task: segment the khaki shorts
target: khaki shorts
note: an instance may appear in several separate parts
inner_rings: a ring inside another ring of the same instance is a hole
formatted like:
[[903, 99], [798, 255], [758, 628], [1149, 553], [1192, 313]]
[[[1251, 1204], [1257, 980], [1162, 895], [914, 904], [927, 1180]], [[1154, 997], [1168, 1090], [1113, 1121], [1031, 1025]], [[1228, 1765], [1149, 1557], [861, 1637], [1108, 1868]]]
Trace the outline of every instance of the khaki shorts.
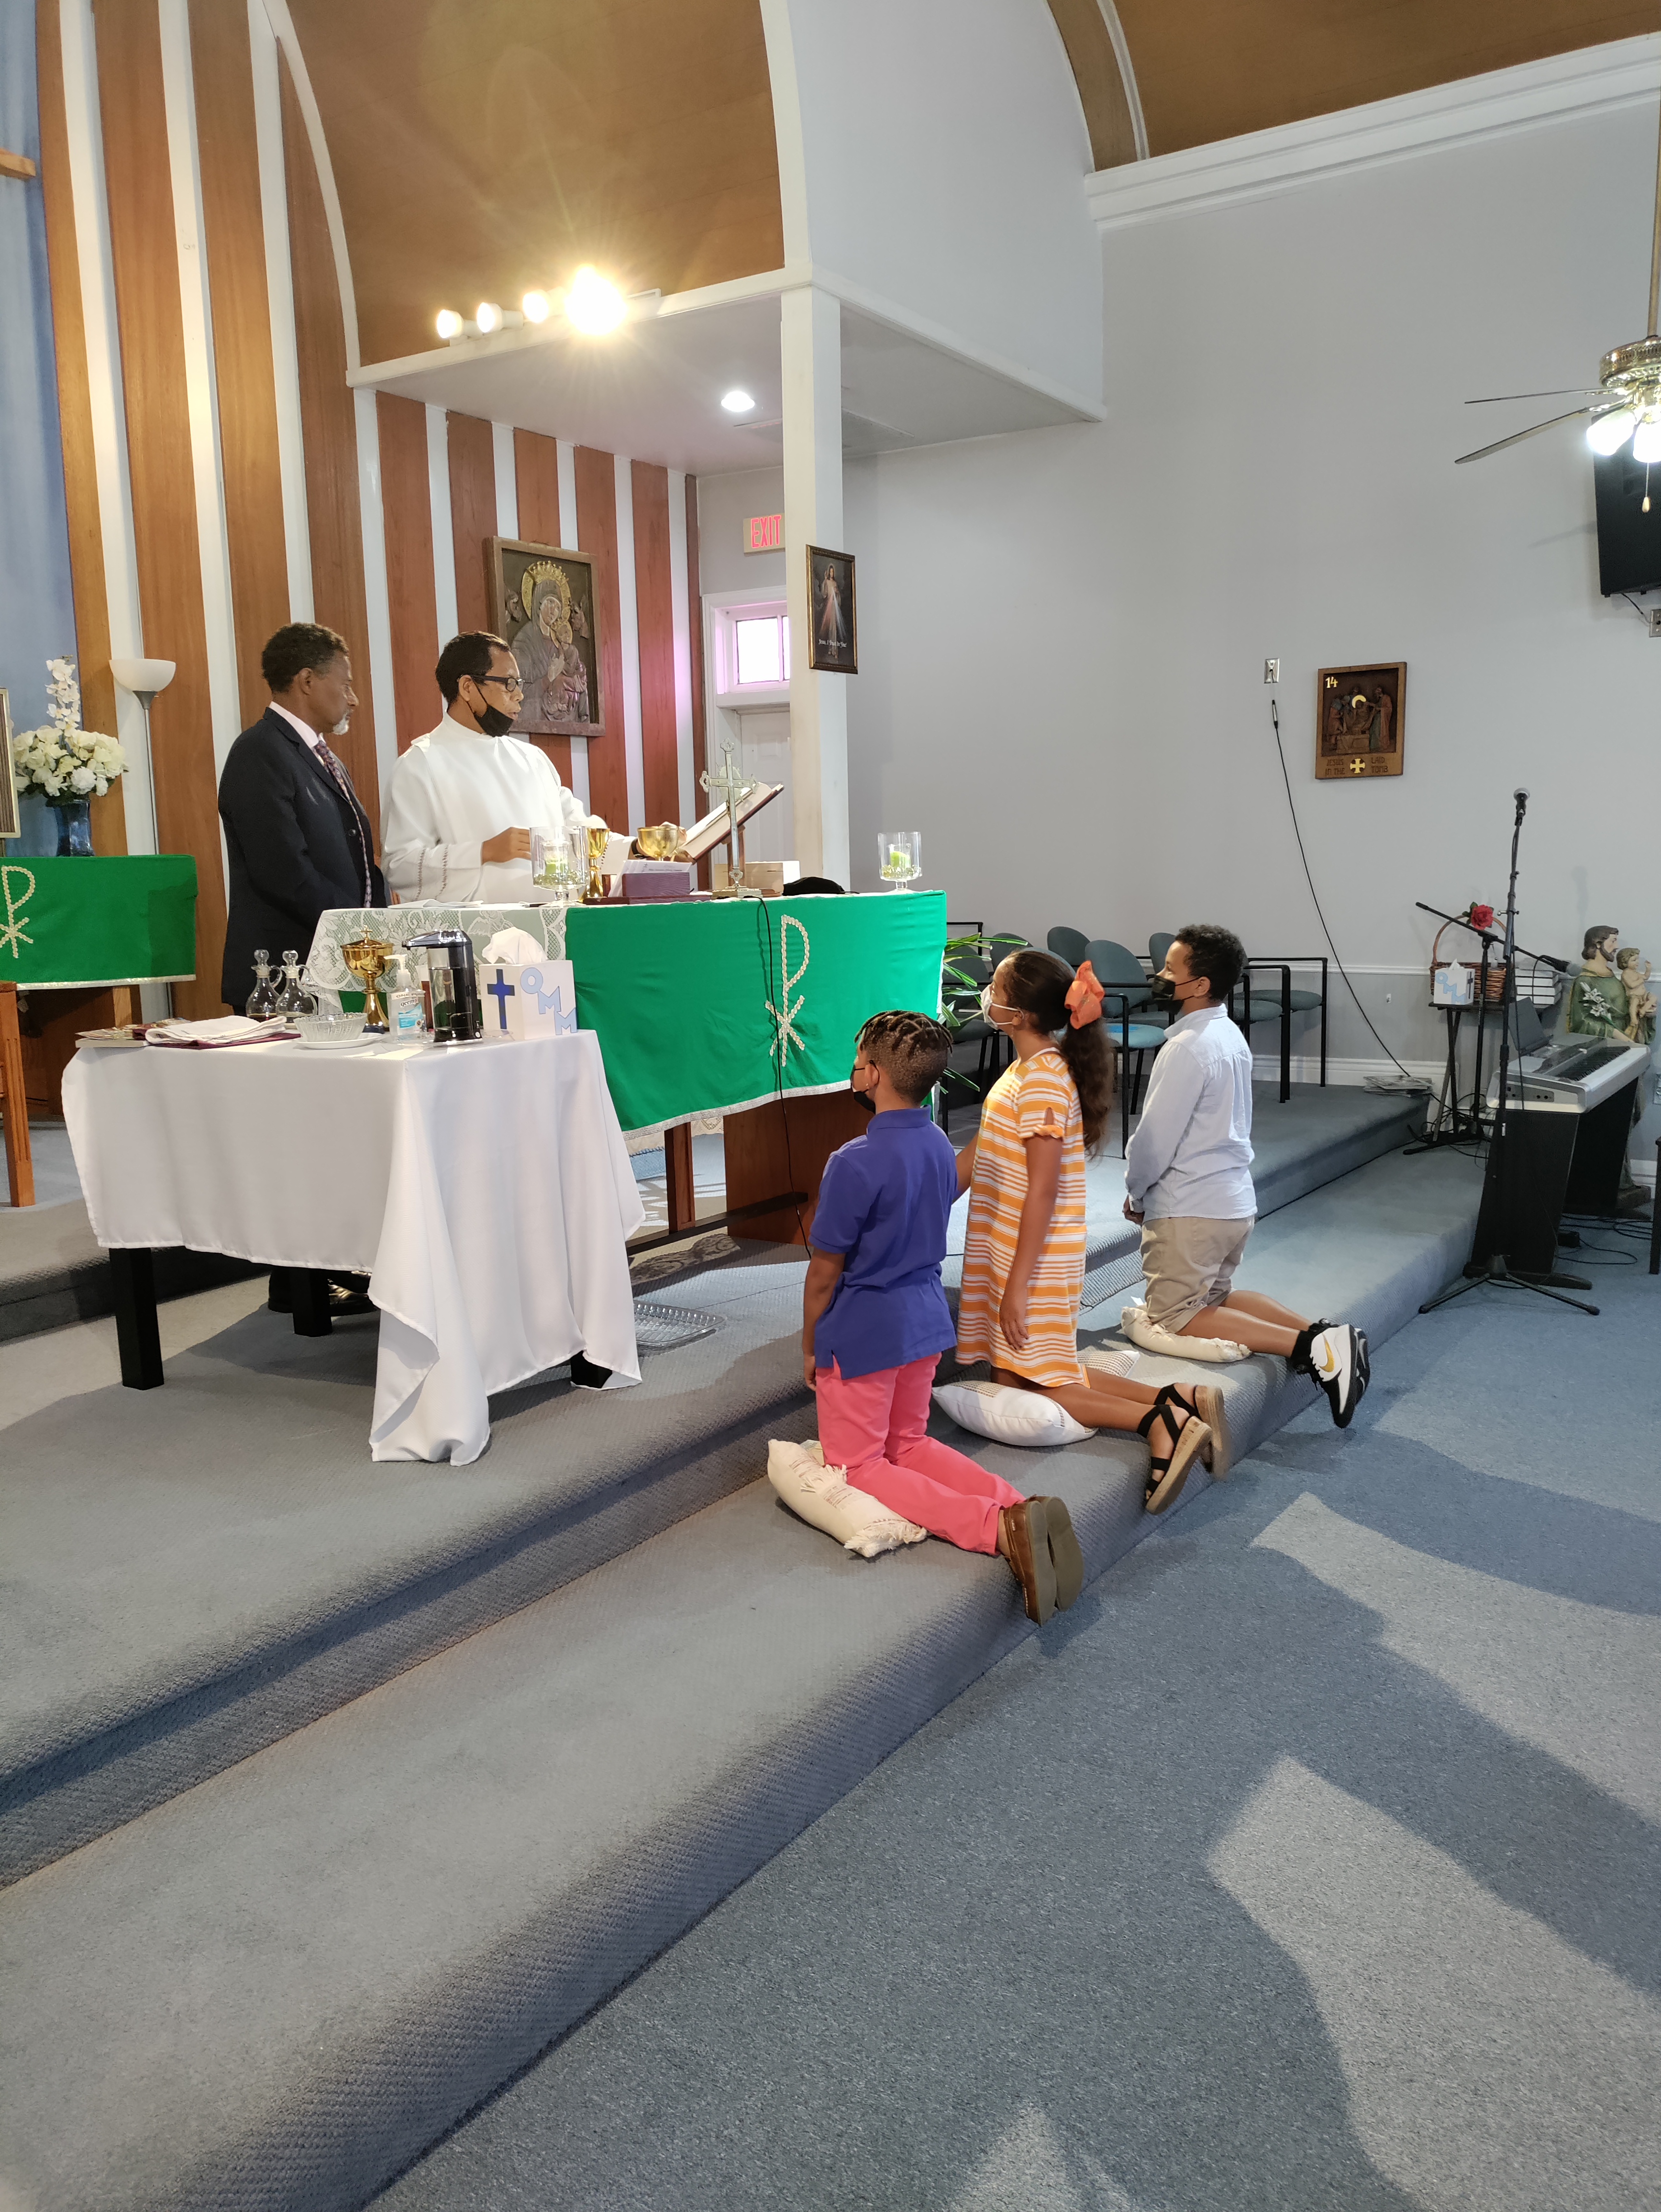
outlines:
[[1217, 1219], [1171, 1216], [1146, 1222], [1143, 1227], [1141, 1250], [1147, 1285], [1146, 1307], [1149, 1321], [1170, 1332], [1178, 1332], [1203, 1309], [1225, 1303], [1256, 1218]]

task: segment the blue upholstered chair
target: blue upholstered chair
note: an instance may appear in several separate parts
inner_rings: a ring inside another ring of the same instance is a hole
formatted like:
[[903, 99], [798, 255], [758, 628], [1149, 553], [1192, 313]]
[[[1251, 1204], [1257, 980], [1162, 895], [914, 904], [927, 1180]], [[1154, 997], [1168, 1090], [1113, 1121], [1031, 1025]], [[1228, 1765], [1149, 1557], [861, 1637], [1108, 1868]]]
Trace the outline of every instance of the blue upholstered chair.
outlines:
[[1084, 933], [1067, 927], [1058, 926], [1049, 930], [1046, 940], [1047, 949], [1075, 970], [1086, 956], [1089, 940]]
[[1145, 1018], [1131, 1019], [1147, 1006], [1150, 982], [1135, 955], [1114, 940], [1097, 939], [1089, 941], [1085, 954], [1104, 992], [1102, 1018], [1119, 1060], [1118, 1073], [1122, 1127], [1122, 1149], [1128, 1146], [1129, 1115], [1140, 1100], [1147, 1053], [1158, 1051], [1165, 1037], [1164, 1024]]

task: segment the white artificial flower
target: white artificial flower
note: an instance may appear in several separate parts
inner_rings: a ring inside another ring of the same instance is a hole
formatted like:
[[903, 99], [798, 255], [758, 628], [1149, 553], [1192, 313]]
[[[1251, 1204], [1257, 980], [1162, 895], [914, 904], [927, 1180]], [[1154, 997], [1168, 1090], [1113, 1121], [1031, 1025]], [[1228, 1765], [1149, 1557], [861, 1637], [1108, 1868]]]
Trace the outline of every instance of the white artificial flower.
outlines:
[[69, 779], [71, 787], [75, 792], [83, 795], [92, 791], [98, 780], [91, 768], [82, 764], [72, 771]]

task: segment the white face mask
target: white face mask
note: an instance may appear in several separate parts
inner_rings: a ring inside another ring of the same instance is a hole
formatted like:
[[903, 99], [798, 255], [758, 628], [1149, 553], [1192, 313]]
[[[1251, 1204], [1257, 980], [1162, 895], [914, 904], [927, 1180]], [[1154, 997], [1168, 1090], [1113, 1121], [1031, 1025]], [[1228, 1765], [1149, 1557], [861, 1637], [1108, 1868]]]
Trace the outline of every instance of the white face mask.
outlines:
[[992, 988], [989, 984], [981, 991], [979, 1003], [983, 1016], [995, 1029], [1007, 1032], [1006, 1025], [999, 1021], [998, 1016], [1001, 1012], [1013, 1014], [1019, 1010], [1001, 1006], [995, 1006], [992, 999]]

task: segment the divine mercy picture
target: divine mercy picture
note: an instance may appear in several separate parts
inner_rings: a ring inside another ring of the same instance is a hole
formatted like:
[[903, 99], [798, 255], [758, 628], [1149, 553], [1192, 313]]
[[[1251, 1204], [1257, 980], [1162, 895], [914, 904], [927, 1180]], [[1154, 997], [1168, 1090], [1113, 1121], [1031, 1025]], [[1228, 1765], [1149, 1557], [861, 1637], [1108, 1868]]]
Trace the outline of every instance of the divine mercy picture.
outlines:
[[494, 537], [486, 543], [493, 613], [497, 633], [507, 641], [517, 661], [525, 696], [513, 732], [524, 737], [599, 735], [605, 729], [593, 560], [579, 552]]
[[814, 669], [846, 673], [857, 673], [857, 639], [854, 556], [809, 545], [806, 550], [809, 569], [809, 666]]
[[1324, 780], [1402, 774], [1405, 663], [1320, 670], [1317, 678], [1317, 777]]

